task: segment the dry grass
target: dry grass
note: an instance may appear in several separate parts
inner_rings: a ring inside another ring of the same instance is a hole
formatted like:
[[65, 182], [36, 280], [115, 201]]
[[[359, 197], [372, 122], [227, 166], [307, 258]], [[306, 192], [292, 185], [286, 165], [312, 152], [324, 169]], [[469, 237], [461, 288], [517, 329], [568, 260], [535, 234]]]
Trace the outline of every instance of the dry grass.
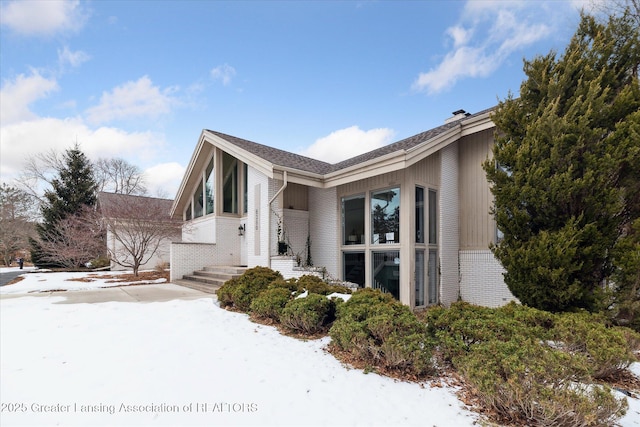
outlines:
[[69, 281], [88, 282], [92, 282], [98, 279], [109, 279], [104, 283], [124, 283], [143, 284], [153, 282], [164, 278], [168, 283], [170, 274], [169, 271], [162, 271], [154, 270], [152, 271], [145, 271], [139, 272], [138, 276], [136, 276], [132, 273], [114, 274], [103, 274], [91, 273], [84, 277], [67, 279]]

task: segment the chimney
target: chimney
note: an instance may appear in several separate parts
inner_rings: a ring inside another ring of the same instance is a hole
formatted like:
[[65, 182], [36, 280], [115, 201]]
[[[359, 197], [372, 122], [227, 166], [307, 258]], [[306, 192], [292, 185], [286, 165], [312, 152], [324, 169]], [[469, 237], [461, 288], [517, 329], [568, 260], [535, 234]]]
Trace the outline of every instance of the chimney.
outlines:
[[445, 124], [455, 121], [459, 120], [470, 115], [470, 113], [468, 113], [463, 109], [459, 109], [461, 110], [457, 110], [452, 113], [453, 115], [445, 120]]

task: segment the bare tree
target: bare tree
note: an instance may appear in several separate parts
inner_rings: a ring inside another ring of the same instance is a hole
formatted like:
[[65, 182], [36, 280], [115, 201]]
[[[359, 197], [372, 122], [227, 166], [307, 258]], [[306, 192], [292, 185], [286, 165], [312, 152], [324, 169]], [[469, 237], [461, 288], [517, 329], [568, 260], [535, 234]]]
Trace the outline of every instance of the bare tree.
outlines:
[[85, 206], [77, 213], [66, 217], [58, 221], [55, 228], [40, 234], [38, 244], [42, 250], [41, 261], [53, 263], [66, 268], [76, 268], [84, 266], [90, 261], [105, 254], [105, 233], [99, 217], [93, 207]]
[[606, 2], [594, 0], [591, 0], [592, 9], [606, 18], [606, 17], [614, 15], [620, 16], [626, 13], [635, 21], [638, 26], [640, 26], [640, 0], [607, 0]]
[[138, 166], [132, 164], [121, 158], [99, 158], [94, 164], [95, 177], [98, 187], [98, 191], [103, 191], [131, 195], [144, 195], [147, 191], [142, 172]]
[[171, 200], [139, 196], [126, 195], [102, 192], [98, 196], [99, 204], [107, 231], [108, 250], [111, 261], [125, 268], [131, 268], [136, 276], [140, 267], [150, 261], [158, 251], [162, 244], [168, 244], [172, 239], [179, 240], [181, 222], [171, 218], [169, 212], [172, 202]]
[[63, 153], [53, 148], [46, 152], [34, 154], [27, 156], [23, 165], [22, 171], [17, 180], [21, 188], [33, 197], [39, 204], [45, 199], [43, 195], [46, 189], [51, 187], [53, 181], [59, 173], [65, 167]]
[[34, 207], [33, 198], [25, 192], [2, 182], [0, 185], [0, 255], [5, 265], [9, 265], [11, 261], [19, 251], [26, 252], [29, 246], [27, 239], [35, 234], [34, 221], [36, 214]]

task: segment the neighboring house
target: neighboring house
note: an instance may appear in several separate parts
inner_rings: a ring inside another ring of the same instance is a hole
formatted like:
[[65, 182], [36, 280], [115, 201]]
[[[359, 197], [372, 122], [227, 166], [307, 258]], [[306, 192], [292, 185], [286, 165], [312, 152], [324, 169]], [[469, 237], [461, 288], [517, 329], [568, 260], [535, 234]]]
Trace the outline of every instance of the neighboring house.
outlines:
[[115, 193], [102, 192], [98, 194], [98, 208], [106, 228], [106, 242], [112, 270], [130, 270], [136, 256], [141, 263], [139, 267], [142, 271], [152, 269], [162, 265], [169, 266], [171, 241], [181, 241], [181, 229], [182, 221], [173, 220], [170, 215], [174, 200]]
[[[459, 110], [441, 126], [336, 164], [327, 163], [209, 130], [202, 132], [172, 207], [171, 216], [184, 220], [182, 242], [171, 245], [172, 281], [209, 265], [268, 266], [289, 277], [305, 274], [296, 265], [306, 262], [309, 246], [313, 263], [333, 278], [381, 289], [413, 308], [439, 303], [447, 305], [459, 299], [487, 306], [498, 306], [514, 299], [503, 281], [502, 268], [489, 249], [498, 234], [491, 214], [492, 198], [482, 165], [491, 156], [495, 127], [487, 110], [472, 115]], [[279, 255], [279, 239], [289, 244], [286, 255]]]

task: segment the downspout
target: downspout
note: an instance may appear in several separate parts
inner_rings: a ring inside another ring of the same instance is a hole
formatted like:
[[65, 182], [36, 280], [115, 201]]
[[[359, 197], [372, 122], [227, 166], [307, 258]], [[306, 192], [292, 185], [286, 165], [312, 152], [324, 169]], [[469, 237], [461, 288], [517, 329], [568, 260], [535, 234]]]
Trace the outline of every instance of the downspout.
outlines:
[[[285, 169], [283, 172], [283, 184], [269, 201], [268, 206], [271, 212], [273, 211], [271, 207], [276, 198], [287, 188], [288, 182], [287, 172]], [[269, 267], [271, 267], [271, 229], [270, 222], [269, 220], [268, 235], [268, 251]]]

